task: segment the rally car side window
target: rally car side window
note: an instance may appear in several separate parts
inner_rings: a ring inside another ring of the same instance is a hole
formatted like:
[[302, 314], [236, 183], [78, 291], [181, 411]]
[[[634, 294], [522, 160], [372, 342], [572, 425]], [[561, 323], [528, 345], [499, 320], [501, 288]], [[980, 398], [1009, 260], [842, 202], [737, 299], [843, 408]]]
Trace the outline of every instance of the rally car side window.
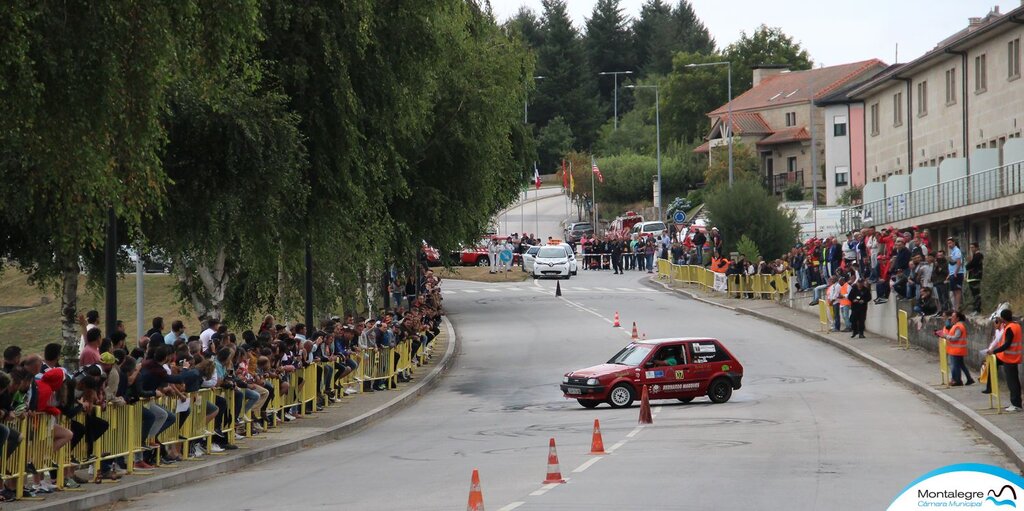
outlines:
[[689, 358], [693, 364], [728, 361], [729, 357], [724, 352], [714, 341], [695, 341], [690, 343]]

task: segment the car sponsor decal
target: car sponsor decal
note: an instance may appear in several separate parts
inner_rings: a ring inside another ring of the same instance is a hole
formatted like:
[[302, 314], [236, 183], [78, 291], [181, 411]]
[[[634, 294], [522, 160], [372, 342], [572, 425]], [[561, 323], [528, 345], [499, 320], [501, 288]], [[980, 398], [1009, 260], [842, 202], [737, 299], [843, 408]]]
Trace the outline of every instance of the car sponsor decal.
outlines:
[[693, 353], [716, 353], [716, 346], [713, 344], [709, 344], [693, 343]]
[[658, 384], [654, 385], [651, 388], [652, 393], [660, 393], [661, 389], [660, 385], [656, 385]]
[[666, 392], [669, 391], [680, 390], [684, 387], [683, 386], [682, 384], [673, 384], [669, 385], [665, 385], [663, 388]]
[[692, 389], [699, 388], [700, 384], [698, 383], [689, 383], [685, 384], [682, 384], [681, 387], [683, 389]]
[[723, 364], [721, 368], [722, 371], [728, 371], [730, 368], [730, 366], [726, 364]]
[[684, 371], [682, 370], [676, 370], [674, 373], [675, 379], [679, 379], [680, 380], [684, 379]]
[[645, 377], [649, 379], [658, 378], [663, 378], [664, 376], [664, 371], [660, 370], [656, 370], [658, 371], [646, 371], [645, 373]]

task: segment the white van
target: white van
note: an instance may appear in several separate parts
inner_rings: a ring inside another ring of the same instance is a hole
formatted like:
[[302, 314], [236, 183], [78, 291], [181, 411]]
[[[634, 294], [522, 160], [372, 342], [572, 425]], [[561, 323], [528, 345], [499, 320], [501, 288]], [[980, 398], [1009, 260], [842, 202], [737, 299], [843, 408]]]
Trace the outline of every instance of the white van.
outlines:
[[631, 231], [631, 234], [651, 235], [655, 236], [660, 235], [661, 232], [667, 230], [667, 227], [665, 223], [660, 221], [647, 221], [635, 224]]

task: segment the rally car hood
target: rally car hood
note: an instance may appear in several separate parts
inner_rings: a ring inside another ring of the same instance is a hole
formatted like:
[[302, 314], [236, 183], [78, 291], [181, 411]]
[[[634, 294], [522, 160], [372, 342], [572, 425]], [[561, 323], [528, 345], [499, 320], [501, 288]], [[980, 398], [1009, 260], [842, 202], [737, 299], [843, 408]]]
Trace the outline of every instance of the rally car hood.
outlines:
[[571, 377], [584, 377], [588, 378], [592, 377], [596, 377], [627, 371], [634, 369], [634, 366], [630, 366], [618, 364], [609, 364], [605, 363], [573, 371], [567, 375]]

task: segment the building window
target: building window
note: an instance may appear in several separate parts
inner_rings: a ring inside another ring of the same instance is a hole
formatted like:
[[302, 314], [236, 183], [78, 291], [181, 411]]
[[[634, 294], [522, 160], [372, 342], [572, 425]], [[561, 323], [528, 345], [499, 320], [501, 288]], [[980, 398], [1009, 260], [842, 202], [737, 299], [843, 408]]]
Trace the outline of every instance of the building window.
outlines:
[[838, 136], [846, 136], [846, 116], [837, 116], [833, 118], [833, 135]]
[[927, 115], [927, 81], [923, 81], [917, 84], [917, 114], [919, 117]]
[[797, 126], [796, 125], [796, 113], [794, 112], [787, 112], [785, 118], [785, 122], [787, 127]]
[[946, 105], [954, 105], [956, 102], [956, 71], [954, 67], [945, 72], [945, 93]]
[[901, 126], [903, 122], [902, 109], [903, 103], [902, 96], [902, 92], [899, 92], [893, 95], [893, 126], [896, 127]]
[[797, 168], [797, 158], [795, 157], [788, 157], [787, 160], [787, 172], [791, 173], [796, 172]]
[[984, 93], [987, 89], [987, 72], [986, 55], [982, 54], [975, 58], [975, 93]]
[[835, 186], [845, 186], [849, 184], [849, 168], [844, 166], [839, 166], [835, 168]]
[[1008, 79], [1013, 80], [1020, 77], [1020, 38], [1016, 38], [1008, 43]]
[[870, 127], [872, 136], [877, 136], [879, 133], [879, 104], [875, 103], [870, 106]]

